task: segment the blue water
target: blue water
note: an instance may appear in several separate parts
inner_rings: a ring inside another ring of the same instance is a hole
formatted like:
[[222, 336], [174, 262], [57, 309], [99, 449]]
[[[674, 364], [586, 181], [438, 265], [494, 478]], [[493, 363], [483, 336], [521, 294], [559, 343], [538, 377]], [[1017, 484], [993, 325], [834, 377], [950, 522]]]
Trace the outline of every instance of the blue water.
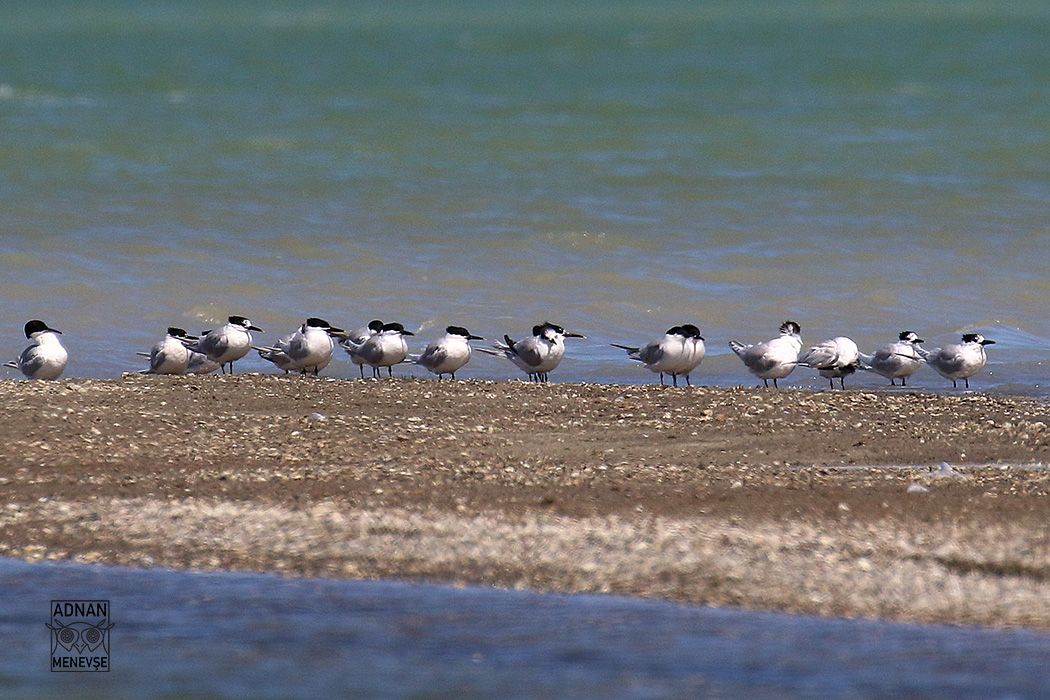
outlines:
[[[0, 561], [0, 623], [5, 643], [0, 658], [0, 691], [6, 698], [450, 698], [563, 698], [596, 700], [698, 697], [768, 699], [811, 698], [943, 698], [947, 699], [1044, 698], [1050, 695], [1050, 635], [1024, 631], [841, 620], [685, 606], [610, 596], [559, 595], [401, 583], [287, 579], [272, 575], [174, 572]], [[49, 673], [50, 599], [109, 599], [112, 671], [107, 674]]]
[[[782, 1], [498, 0], [180, 0], [55, 0], [0, 5], [0, 301], [0, 352], [11, 358], [23, 348], [22, 323], [36, 316], [66, 333], [70, 376], [112, 377], [143, 366], [133, 351], [148, 349], [170, 324], [202, 331], [234, 313], [248, 316], [274, 340], [314, 314], [353, 329], [376, 317], [402, 322], [428, 340], [451, 322], [490, 338], [518, 337], [546, 318], [582, 333], [554, 380], [651, 381], [609, 342], [640, 344], [685, 321], [702, 327], [711, 355], [694, 379], [711, 384], [750, 383], [726, 342], [767, 340], [787, 317], [801, 323], [807, 342], [848, 334], [867, 350], [914, 329], [934, 347], [975, 328], [998, 341], [978, 388], [1046, 393], [1050, 340], [1048, 260], [1050, 256], [1050, 5], [1043, 0]], [[477, 358], [462, 376], [504, 378], [518, 375], [506, 362]], [[915, 382], [938, 388], [946, 382], [923, 370]], [[339, 361], [328, 372], [353, 377], [354, 368]], [[256, 357], [244, 371], [273, 371]], [[799, 372], [796, 384], [823, 385]]]

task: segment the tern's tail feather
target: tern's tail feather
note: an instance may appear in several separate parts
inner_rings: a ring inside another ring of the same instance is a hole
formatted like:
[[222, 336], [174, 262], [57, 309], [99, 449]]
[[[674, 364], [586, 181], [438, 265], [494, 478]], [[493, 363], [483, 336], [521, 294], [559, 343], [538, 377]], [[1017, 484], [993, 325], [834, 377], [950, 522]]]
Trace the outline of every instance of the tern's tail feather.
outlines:
[[640, 354], [641, 349], [637, 347], [633, 347], [629, 346], [612, 343], [611, 345], [624, 350], [628, 353], [628, 357], [633, 360], [642, 361]]
[[353, 354], [360, 350], [363, 346], [365, 341], [357, 342], [351, 338], [347, 338], [340, 341], [339, 344], [347, 353]]
[[858, 367], [862, 370], [869, 371], [873, 370], [871, 363], [874, 356], [863, 353], [859, 353], [859, 362]]
[[928, 361], [931, 355], [929, 351], [915, 344], [913, 347], [922, 359]]
[[144, 357], [151, 357], [151, 353], [138, 351], [140, 352], [136, 352], [136, 355]]
[[7, 362], [2, 366], [10, 368], [18, 369], [18, 367], [17, 363], [13, 362]]
[[746, 345], [734, 340], [729, 341], [729, 345], [734, 352], [740, 357], [747, 349], [751, 347], [750, 345]]
[[478, 352], [492, 356], [503, 357], [507, 348], [503, 347], [499, 347], [503, 344], [494, 343], [494, 349], [479, 347], [473, 348]]

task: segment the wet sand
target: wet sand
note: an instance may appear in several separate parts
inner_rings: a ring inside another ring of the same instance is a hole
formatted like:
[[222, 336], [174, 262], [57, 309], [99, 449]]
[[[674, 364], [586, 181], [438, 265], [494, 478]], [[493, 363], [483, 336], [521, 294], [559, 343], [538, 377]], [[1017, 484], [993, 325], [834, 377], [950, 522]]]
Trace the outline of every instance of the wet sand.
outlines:
[[276, 376], [135, 377], [118, 380], [0, 381], [3, 398], [0, 524], [0, 556], [176, 568], [266, 570], [305, 576], [406, 579], [564, 591], [614, 592], [691, 602], [834, 615], [1050, 628], [1050, 469], [1050, 411], [1045, 401], [972, 393], [933, 394], [904, 391], [820, 391], [449, 381], [400, 378], [361, 381]]

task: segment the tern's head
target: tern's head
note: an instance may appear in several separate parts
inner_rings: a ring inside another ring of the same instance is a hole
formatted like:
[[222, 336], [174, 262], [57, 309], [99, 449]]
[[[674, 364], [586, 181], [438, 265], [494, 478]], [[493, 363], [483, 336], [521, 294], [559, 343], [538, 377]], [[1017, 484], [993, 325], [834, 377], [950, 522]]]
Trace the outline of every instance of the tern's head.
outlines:
[[250, 320], [242, 316], [233, 315], [228, 317], [228, 322], [230, 325], [242, 327], [247, 330], [260, 332], [264, 332], [263, 329], [257, 327], [252, 324]]
[[30, 320], [25, 325], [24, 332], [27, 339], [32, 339], [45, 332], [49, 332], [61, 334], [61, 331], [50, 328], [42, 320]]
[[915, 332], [911, 331], [902, 331], [899, 335], [899, 340], [916, 344], [926, 342], [920, 338]]
[[393, 322], [395, 323], [389, 323], [383, 324], [381, 332], [391, 335], [411, 336], [415, 334], [404, 329], [401, 323]]
[[541, 325], [534, 326], [532, 330], [533, 337], [542, 337], [554, 343], [559, 337], [564, 338], [574, 337], [579, 338], [587, 337], [578, 333], [566, 331], [560, 326], [548, 321]]
[[681, 328], [681, 334], [686, 338], [700, 340], [704, 340], [704, 339], [699, 328], [692, 324], [684, 324]]
[[373, 333], [378, 333], [384, 330], [384, 323], [380, 320], [377, 319], [370, 321], [367, 325], [368, 330]]
[[348, 337], [344, 330], [333, 326], [325, 320], [315, 317], [309, 317], [302, 327], [301, 332], [305, 333], [309, 328], [320, 330], [327, 332], [329, 336], [344, 338]]
[[473, 335], [465, 328], [457, 326], [448, 326], [446, 329], [446, 333], [450, 335], [457, 335], [469, 340], [484, 340], [484, 337]]
[[187, 338], [189, 337], [186, 330], [178, 327], [168, 327], [167, 331], [167, 335], [174, 338]]
[[995, 341], [987, 339], [982, 335], [978, 333], [967, 333], [962, 335], [962, 343], [973, 343], [981, 345], [995, 344]]
[[335, 334], [337, 335], [344, 332], [343, 329], [332, 326], [330, 323], [322, 319], [315, 317], [311, 317], [306, 320], [305, 326], [308, 328], [313, 328], [326, 331], [330, 334]]
[[679, 336], [684, 337], [683, 330], [681, 326], [676, 326], [668, 329], [665, 333], [665, 335], [674, 336]]
[[801, 331], [801, 327], [798, 323], [789, 320], [784, 322], [780, 327], [780, 333], [786, 335], [800, 335]]

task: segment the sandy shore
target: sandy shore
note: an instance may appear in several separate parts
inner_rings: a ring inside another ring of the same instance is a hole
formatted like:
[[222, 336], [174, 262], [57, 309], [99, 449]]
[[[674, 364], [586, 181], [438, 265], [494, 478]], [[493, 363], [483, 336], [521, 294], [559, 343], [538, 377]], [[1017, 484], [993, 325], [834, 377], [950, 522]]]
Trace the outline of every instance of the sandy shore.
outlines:
[[3, 399], [0, 524], [0, 556], [151, 566], [281, 571], [296, 575], [360, 578], [389, 577], [565, 591], [617, 592], [685, 601], [822, 614], [1050, 628], [1050, 469], [1050, 411], [1043, 401], [977, 394], [681, 388], [404, 379], [360, 381], [249, 375], [232, 377], [129, 377], [122, 380], [0, 381]]

